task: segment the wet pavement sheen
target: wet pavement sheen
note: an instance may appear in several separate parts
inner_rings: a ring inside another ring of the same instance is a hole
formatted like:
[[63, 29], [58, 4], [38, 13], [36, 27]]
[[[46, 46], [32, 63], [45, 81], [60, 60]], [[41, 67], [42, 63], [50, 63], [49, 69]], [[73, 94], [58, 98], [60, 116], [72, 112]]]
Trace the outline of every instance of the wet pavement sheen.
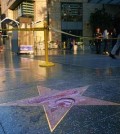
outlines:
[[61, 92], [63, 93], [67, 90], [72, 91], [72, 89], [79, 89], [85, 86], [89, 86], [83, 93], [81, 98], [77, 95], [78, 99], [82, 101], [82, 97], [85, 98], [93, 98], [97, 100], [110, 102], [114, 105], [93, 105], [95, 104], [87, 105], [73, 105], [67, 100], [75, 98], [68, 95], [65, 97], [62, 96], [60, 99], [65, 99], [64, 103], [60, 101], [61, 105], [53, 105], [54, 101], [50, 99], [50, 102], [45, 102], [46, 107], [51, 107], [52, 102], [52, 111], [50, 112], [53, 121], [57, 119], [57, 115], [51, 112], [55, 110], [59, 110], [58, 114], [61, 114], [62, 109], [66, 108], [70, 104], [68, 112], [63, 116], [55, 126], [54, 130], [51, 130], [50, 127], [51, 122], [45, 111], [44, 106], [40, 105], [34, 106], [9, 106], [0, 106], [0, 134], [64, 134], [120, 134], [120, 70], [120, 56], [115, 61], [109, 57], [105, 55], [85, 54], [78, 53], [78, 54], [58, 52], [56, 54], [54, 51], [49, 54], [49, 60], [55, 63], [55, 66], [51, 67], [39, 67], [39, 60], [44, 60], [44, 56], [42, 55], [33, 56], [29, 55], [20, 55], [12, 54], [10, 51], [0, 52], [0, 104], [14, 102], [25, 99], [35, 97], [39, 95], [38, 88], [39, 86], [44, 87], [50, 89], [50, 94], [46, 94], [50, 96], [52, 91]]

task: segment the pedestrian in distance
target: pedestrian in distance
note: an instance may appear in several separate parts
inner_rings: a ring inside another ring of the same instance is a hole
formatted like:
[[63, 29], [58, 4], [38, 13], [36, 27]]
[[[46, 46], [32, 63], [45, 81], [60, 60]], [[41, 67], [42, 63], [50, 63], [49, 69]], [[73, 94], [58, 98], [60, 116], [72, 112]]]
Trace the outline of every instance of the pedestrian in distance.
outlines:
[[113, 48], [117, 41], [117, 36], [118, 36], [116, 28], [113, 28], [113, 30], [111, 34], [112, 40], [112, 48]]
[[109, 33], [107, 29], [105, 29], [103, 33], [103, 44], [104, 42], [103, 54], [108, 54], [108, 43]]
[[100, 32], [100, 28], [97, 28], [95, 34], [94, 35], [95, 39], [96, 53], [96, 54], [100, 54], [101, 50], [101, 46], [102, 38], [102, 33]]

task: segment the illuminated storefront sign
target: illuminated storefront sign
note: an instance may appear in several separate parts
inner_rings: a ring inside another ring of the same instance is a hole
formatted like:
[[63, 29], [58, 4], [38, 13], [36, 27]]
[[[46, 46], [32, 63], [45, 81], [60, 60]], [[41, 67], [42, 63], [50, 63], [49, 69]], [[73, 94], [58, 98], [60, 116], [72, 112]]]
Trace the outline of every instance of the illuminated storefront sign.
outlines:
[[32, 45], [20, 45], [20, 53], [33, 53], [34, 52], [33, 47]]

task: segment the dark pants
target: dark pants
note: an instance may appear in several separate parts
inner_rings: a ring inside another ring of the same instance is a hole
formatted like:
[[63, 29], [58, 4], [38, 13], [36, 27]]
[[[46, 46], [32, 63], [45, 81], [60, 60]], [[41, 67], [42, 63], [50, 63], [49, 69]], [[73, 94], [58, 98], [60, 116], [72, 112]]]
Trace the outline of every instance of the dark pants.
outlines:
[[104, 52], [108, 51], [108, 39], [104, 39], [104, 46], [103, 50]]
[[95, 42], [96, 49], [96, 53], [99, 54], [100, 54], [101, 50], [101, 42]]

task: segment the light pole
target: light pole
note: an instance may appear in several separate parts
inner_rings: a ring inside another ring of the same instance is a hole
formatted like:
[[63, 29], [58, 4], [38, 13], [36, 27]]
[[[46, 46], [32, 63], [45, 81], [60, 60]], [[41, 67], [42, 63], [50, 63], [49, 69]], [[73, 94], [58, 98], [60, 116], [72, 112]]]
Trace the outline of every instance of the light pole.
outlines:
[[39, 66], [46, 67], [54, 66], [54, 63], [50, 62], [49, 63], [48, 56], [48, 43], [49, 29], [49, 10], [50, 6], [49, 8], [51, 0], [46, 0], [46, 5], [47, 9], [46, 13], [47, 11], [47, 19], [48, 20], [44, 21], [44, 37], [45, 51], [45, 61], [43, 61], [39, 64], [41, 65]]
[[13, 19], [7, 17], [2, 20], [1, 21], [2, 24], [3, 22], [7, 24], [14, 23], [10, 25], [15, 26], [14, 24], [16, 24], [17, 27], [19, 27], [19, 22]]
[[[19, 22], [13, 19], [7, 17], [2, 20], [1, 21], [1, 25], [2, 23], [12, 25], [10, 26], [19, 28]], [[18, 33], [15, 32], [13, 35], [16, 35], [12, 38], [15, 38], [12, 40], [16, 41], [12, 43], [15, 44], [17, 45], [12, 45], [12, 49], [14, 53], [15, 51], [17, 54], [19, 50], [18, 45]], [[16, 31], [18, 32], [17, 29]], [[5, 30], [5, 29], [4, 28], [4, 30]], [[16, 46], [17, 46], [17, 47], [16, 48]]]
[[47, 6], [46, 4], [47, 8], [47, 24], [49, 27], [49, 15], [50, 11], [49, 13], [50, 7], [51, 0], [47, 0]]

